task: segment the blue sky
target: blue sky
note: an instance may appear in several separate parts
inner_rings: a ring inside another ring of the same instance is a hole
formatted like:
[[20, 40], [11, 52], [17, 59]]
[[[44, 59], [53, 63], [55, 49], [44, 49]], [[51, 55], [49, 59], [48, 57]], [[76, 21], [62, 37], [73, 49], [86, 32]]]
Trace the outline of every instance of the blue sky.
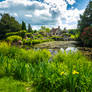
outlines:
[[89, 1], [90, 0], [0, 0], [0, 13], [8, 13], [13, 16], [21, 23], [21, 21], [25, 21], [28, 25], [29, 22], [35, 30], [36, 29], [43, 25], [44, 25], [48, 27], [55, 27], [59, 26], [63, 29], [65, 27], [69, 29], [74, 28], [78, 27], [77, 26], [77, 22], [79, 19], [79, 15], [83, 13]]

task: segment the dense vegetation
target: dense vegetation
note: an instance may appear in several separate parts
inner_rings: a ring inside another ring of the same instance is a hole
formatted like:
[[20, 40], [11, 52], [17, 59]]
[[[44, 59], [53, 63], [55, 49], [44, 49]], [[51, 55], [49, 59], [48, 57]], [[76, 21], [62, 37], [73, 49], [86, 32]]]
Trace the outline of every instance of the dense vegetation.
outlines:
[[[8, 42], [13, 43], [14, 43], [14, 42], [18, 44], [19, 44], [20, 41], [20, 44], [27, 45], [32, 45], [43, 42], [55, 40], [57, 41], [60, 40], [66, 40], [64, 39], [68, 40], [66, 39], [71, 40], [80, 40], [82, 41], [84, 45], [91, 46], [92, 46], [91, 41], [92, 41], [91, 37], [92, 38], [91, 34], [92, 26], [92, 1], [90, 1], [88, 5], [83, 14], [84, 15], [80, 15], [80, 20], [78, 22], [78, 29], [72, 29], [66, 30], [66, 28], [62, 29], [61, 31], [61, 35], [50, 35], [51, 31], [51, 29], [44, 26], [40, 26], [42, 27], [38, 30], [33, 30], [31, 25], [29, 24], [28, 23], [28, 27], [27, 29], [27, 25], [23, 20], [21, 25], [20, 23], [19, 25], [18, 21], [16, 21], [14, 17], [13, 17], [8, 14], [3, 14], [1, 15], [0, 24], [0, 40], [7, 40], [9, 37], [10, 41], [9, 39]], [[12, 37], [13, 39], [16, 35], [16, 39], [17, 39], [16, 42], [14, 41], [16, 40], [13, 41]], [[18, 39], [17, 38], [20, 36], [20, 38], [22, 37], [21, 41]], [[86, 28], [86, 32], [85, 30]], [[85, 36], [84, 34], [85, 32]], [[83, 39], [82, 37], [83, 35]]]
[[85, 45], [92, 46], [92, 1], [90, 1], [88, 5], [83, 14], [83, 15], [80, 16], [80, 19], [78, 23], [78, 26], [80, 30], [80, 36], [81, 40]]
[[91, 46], [92, 46], [92, 27], [86, 27], [81, 34], [80, 39], [81, 37], [81, 39], [84, 44], [84, 45]]
[[5, 39], [6, 35], [4, 34], [8, 33], [13, 32], [19, 32], [17, 31], [21, 30], [21, 25], [16, 21], [14, 17], [10, 16], [7, 14], [3, 14], [1, 19], [0, 20], [0, 39]]
[[[29, 92], [30, 92], [30, 89], [35, 88], [36, 92], [68, 92], [91, 92], [92, 90], [92, 62], [91, 62], [84, 57], [80, 52], [74, 53], [65, 53], [59, 52], [53, 56], [51, 56], [51, 53], [47, 50], [35, 50], [31, 49], [31, 50], [20, 49], [16, 47], [13, 46], [13, 47], [4, 42], [3, 42], [1, 43], [0, 44], [0, 77], [4, 78], [7, 80], [5, 76], [10, 76], [10, 80], [12, 81], [16, 81], [14, 80], [16, 79], [21, 82], [14, 82], [16, 88], [16, 85], [20, 85], [18, 87], [22, 88], [23, 89], [29, 88]], [[13, 84], [10, 86], [14, 86], [14, 84], [10, 83]], [[2, 79], [1, 79], [2, 81], [4, 80]], [[12, 76], [12, 80], [11, 79]]]
[[38, 30], [33, 30], [30, 24], [28, 24], [28, 28], [27, 29], [27, 24], [23, 21], [22, 20], [22, 24], [19, 24], [17, 20], [14, 20], [16, 19], [8, 14], [3, 14], [1, 15], [0, 24], [0, 40], [4, 40], [10, 42], [11, 44], [15, 44], [19, 45], [17, 44], [24, 45], [32, 45], [43, 42], [56, 40], [56, 41], [60, 40], [58, 41], [63, 40], [64, 42], [65, 38], [72, 40], [78, 40], [79, 36], [79, 32], [80, 33], [78, 29], [69, 29], [71, 30], [62, 29], [62, 30], [60, 29], [62, 33], [58, 35], [50, 35], [51, 33], [51, 29], [44, 26], [40, 26], [42, 27]]
[[70, 38], [70, 40], [77, 40], [81, 39], [84, 45], [92, 46], [92, 2], [91, 0], [85, 11], [83, 15], [80, 16], [80, 20], [78, 23], [78, 29], [69, 29], [66, 33], [66, 29], [62, 30], [62, 34], [58, 36], [59, 35], [49, 35], [51, 31], [51, 29], [44, 26], [43, 26], [38, 30], [33, 30], [30, 24], [28, 24], [28, 29], [24, 21], [23, 20], [21, 25], [16, 21], [14, 17], [13, 17], [8, 14], [1, 14], [0, 25], [0, 41], [1, 39], [0, 46], [0, 92], [92, 92], [92, 61], [87, 59], [81, 52], [77, 51], [76, 53], [72, 52], [67, 52], [69, 53], [59, 51], [59, 52], [52, 54], [49, 50], [43, 49], [44, 50], [38, 49], [30, 49], [28, 50], [21, 48], [16, 47], [16, 45], [22, 46], [19, 45], [27, 45], [31, 46], [38, 43], [42, 43], [43, 42], [56, 40], [56, 41], [60, 40], [64, 40], [66, 38]]
[[[27, 45], [31, 45], [39, 43], [48, 41], [52, 41], [53, 39], [48, 38], [50, 37], [44, 37], [46, 36], [46, 32], [50, 30], [49, 28], [42, 27], [39, 31], [38, 29], [38, 33], [35, 29], [34, 31], [29, 23], [28, 25], [28, 29], [26, 26], [26, 24], [23, 20], [21, 25], [20, 23], [19, 25], [18, 21], [16, 21], [14, 17], [13, 17], [8, 14], [3, 14], [1, 15], [0, 24], [0, 40], [5, 40], [11, 43], [12, 45], [14, 43], [18, 45], [18, 44], [22, 45], [21, 44]], [[41, 32], [43, 31], [43, 35], [39, 33]]]

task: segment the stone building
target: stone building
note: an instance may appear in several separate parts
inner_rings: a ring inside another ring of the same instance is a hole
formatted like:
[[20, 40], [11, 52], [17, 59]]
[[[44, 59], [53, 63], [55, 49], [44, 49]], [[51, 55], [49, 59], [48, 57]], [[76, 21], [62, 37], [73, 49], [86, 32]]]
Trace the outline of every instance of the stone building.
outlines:
[[57, 36], [61, 35], [61, 30], [59, 25], [58, 28], [52, 28], [50, 32], [50, 35], [52, 36], [55, 35], [53, 36], [59, 35]]

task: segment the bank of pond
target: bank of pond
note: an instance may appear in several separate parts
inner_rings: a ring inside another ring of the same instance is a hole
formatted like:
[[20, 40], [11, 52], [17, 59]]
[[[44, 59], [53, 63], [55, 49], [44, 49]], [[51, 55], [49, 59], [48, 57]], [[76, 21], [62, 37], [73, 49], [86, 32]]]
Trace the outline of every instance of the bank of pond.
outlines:
[[52, 55], [50, 51], [46, 49], [30, 49], [28, 50], [21, 48], [16, 47], [9, 44], [5, 42], [1, 42], [0, 45], [0, 92], [92, 92], [92, 60], [90, 60], [83, 55], [80, 51], [76, 50], [76, 52], [69, 52], [67, 54], [65, 50], [64, 52], [61, 50], [59, 51], [53, 55]]

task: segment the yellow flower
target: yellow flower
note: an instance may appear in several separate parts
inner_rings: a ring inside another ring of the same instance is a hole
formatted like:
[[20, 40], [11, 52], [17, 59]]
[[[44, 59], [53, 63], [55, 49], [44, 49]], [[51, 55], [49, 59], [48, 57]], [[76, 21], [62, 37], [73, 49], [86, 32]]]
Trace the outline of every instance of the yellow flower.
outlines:
[[64, 75], [64, 72], [61, 72], [60, 75]]
[[78, 73], [75, 69], [72, 73], [73, 74], [79, 74], [79, 71]]

